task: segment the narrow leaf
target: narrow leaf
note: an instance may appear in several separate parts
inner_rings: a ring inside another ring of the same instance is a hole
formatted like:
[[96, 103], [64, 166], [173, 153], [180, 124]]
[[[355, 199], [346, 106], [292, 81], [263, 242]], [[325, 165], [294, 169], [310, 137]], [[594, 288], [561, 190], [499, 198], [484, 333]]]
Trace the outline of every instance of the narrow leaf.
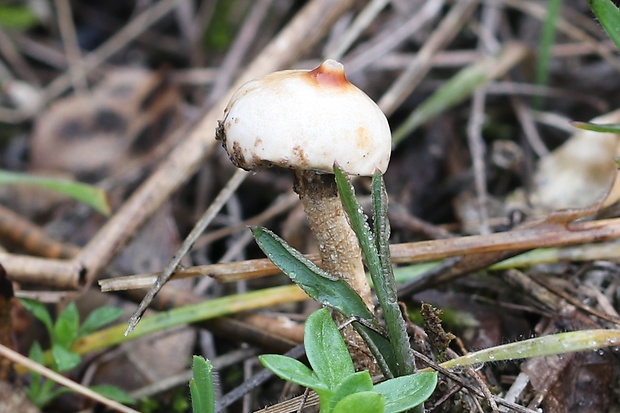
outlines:
[[81, 362], [81, 358], [79, 355], [69, 351], [65, 348], [57, 344], [53, 344], [51, 351], [54, 362], [56, 366], [57, 371], [61, 372], [70, 370], [78, 366]]
[[424, 123], [450, 108], [458, 104], [472, 94], [475, 89], [502, 75], [514, 65], [527, 55], [527, 49], [521, 45], [509, 42], [497, 56], [489, 56], [482, 59], [478, 59], [470, 65], [462, 69], [416, 108], [400, 126], [394, 131], [392, 140], [393, 146], [398, 145], [401, 141]]
[[396, 413], [406, 411], [419, 405], [429, 398], [436, 386], [437, 382], [437, 372], [424, 372], [392, 379], [385, 381], [374, 386], [374, 390], [383, 396], [385, 400], [385, 413]]
[[[28, 356], [31, 360], [41, 365], [45, 365], [45, 357], [42, 349], [38, 341], [35, 341], [31, 346]], [[38, 373], [31, 370], [30, 372], [31, 382], [30, 386], [28, 389], [29, 394], [35, 395], [39, 393], [41, 384], [41, 375]]]
[[327, 390], [330, 388], [318, 378], [306, 365], [295, 359], [281, 355], [271, 354], [266, 355], [262, 355], [258, 357], [261, 364], [282, 379], [298, 384], [301, 386], [310, 388], [314, 390]]
[[[549, 63], [551, 59], [551, 51], [554, 41], [556, 29], [556, 22], [558, 17], [561, 0], [548, 0], [546, 5], [547, 11], [538, 47], [535, 77], [535, 85], [545, 85], [548, 83], [549, 71]], [[542, 107], [543, 98], [540, 94], [534, 97], [533, 107], [539, 111]]]
[[471, 353], [448, 361], [440, 365], [445, 368], [464, 366], [489, 362], [536, 357], [599, 349], [599, 348], [620, 346], [620, 330], [604, 329], [597, 329], [593, 330], [585, 330], [554, 334], [498, 346]]
[[91, 312], [79, 329], [79, 336], [81, 337], [91, 333], [102, 327], [115, 321], [121, 317], [123, 313], [122, 309], [116, 307], [104, 306], [105, 307], [100, 307]]
[[[373, 324], [377, 322], [359, 296], [346, 282], [327, 273], [310, 261], [280, 238], [267, 229], [255, 226], [252, 231], [258, 245], [273, 263], [312, 298], [322, 304], [335, 309], [342, 313], [345, 317], [362, 319]], [[353, 323], [356, 330], [364, 337], [368, 337], [373, 342], [368, 345], [377, 360], [386, 360], [380, 366], [385, 377], [392, 377], [391, 369], [395, 369], [396, 363], [388, 340], [369, 328], [358, 323]]]
[[620, 124], [599, 124], [587, 122], [581, 122], [575, 121], [570, 124], [579, 129], [592, 131], [606, 133], [620, 134]]
[[200, 356], [193, 356], [192, 369], [193, 377], [190, 382], [190, 388], [192, 407], [193, 413], [215, 413], [215, 387], [213, 377], [213, 366], [209, 361]]
[[388, 197], [383, 178], [380, 172], [376, 172], [373, 177], [371, 195], [373, 208], [374, 228], [376, 247], [380, 264], [379, 268], [370, 271], [378, 300], [383, 310], [388, 334], [398, 366], [395, 376], [409, 375], [415, 372], [415, 365], [410, 348], [409, 337], [407, 333], [406, 324], [398, 302], [396, 282], [391, 261], [389, 240], [390, 234], [390, 226], [388, 216]]
[[104, 384], [102, 385], [96, 385], [88, 387], [93, 390], [107, 398], [124, 404], [129, 405], [135, 404], [135, 399], [130, 396], [127, 392], [118, 387], [113, 385]]
[[368, 392], [363, 392], [352, 394], [344, 398], [337, 404], [333, 410], [333, 413], [381, 413], [385, 411], [384, 408], [385, 404], [384, 399], [381, 395], [373, 391], [366, 391]]
[[110, 215], [111, 211], [105, 192], [100, 189], [93, 186], [78, 182], [61, 179], [39, 177], [31, 175], [5, 171], [0, 171], [0, 184], [24, 184], [36, 186], [52, 190], [58, 193], [63, 194], [88, 205], [104, 215]]
[[306, 322], [304, 336], [306, 338], [304, 341], [307, 357], [318, 379], [325, 383], [329, 389], [333, 391], [338, 385], [342, 381], [348, 376], [355, 372], [353, 362], [342, 337], [328, 310], [324, 308], [311, 313]]
[[34, 317], [41, 321], [45, 326], [51, 339], [53, 335], [53, 325], [51, 317], [45, 305], [35, 300], [23, 298], [20, 298], [20, 301], [25, 308], [32, 313]]
[[347, 317], [358, 316], [373, 323], [374, 318], [359, 296], [346, 282], [327, 273], [305, 257], [272, 232], [262, 227], [252, 227], [252, 231], [256, 242], [270, 260], [295, 283], [299, 285], [309, 296], [322, 304], [336, 309]]
[[[390, 367], [394, 376], [400, 376], [413, 373], [415, 369], [410, 352], [409, 341], [404, 320], [400, 311], [397, 300], [396, 286], [390, 260], [389, 247], [389, 223], [387, 217], [387, 195], [379, 172], [373, 178], [373, 206], [375, 221], [375, 237], [372, 233], [355, 195], [354, 190], [346, 174], [342, 169], [335, 165], [334, 169], [335, 177], [343, 207], [349, 219], [351, 226], [357, 237], [369, 270], [379, 303], [383, 310], [392, 354], [396, 363]], [[377, 248], [381, 248], [382, 258]]]
[[599, 21], [604, 30], [614, 43], [619, 50], [620, 48], [620, 11], [616, 5], [610, 0], [588, 0], [588, 4]]
[[72, 301], [65, 307], [58, 317], [54, 326], [52, 340], [54, 343], [66, 348], [70, 348], [74, 343], [78, 336], [79, 322], [79, 313], [76, 304]]
[[352, 374], [345, 378], [336, 388], [330, 402], [330, 409], [333, 409], [337, 403], [348, 395], [360, 392], [371, 391], [373, 390], [373, 383], [369, 371], [361, 371]]

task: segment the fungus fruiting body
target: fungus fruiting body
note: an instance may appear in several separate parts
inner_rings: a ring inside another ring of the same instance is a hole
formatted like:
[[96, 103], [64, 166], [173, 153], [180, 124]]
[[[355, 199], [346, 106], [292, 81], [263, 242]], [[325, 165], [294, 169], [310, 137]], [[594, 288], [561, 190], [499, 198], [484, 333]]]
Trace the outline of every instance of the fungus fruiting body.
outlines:
[[386, 117], [370, 98], [346, 79], [343, 66], [336, 61], [328, 60], [312, 71], [290, 70], [273, 73], [245, 84], [233, 95], [225, 111], [225, 118], [220, 124], [220, 138], [233, 163], [240, 168], [251, 170], [266, 166], [277, 166], [299, 170], [308, 170], [331, 173], [335, 161], [350, 175], [370, 176], [378, 169], [385, 172], [389, 162], [391, 147], [391, 136]]
[[365, 275], [358, 241], [349, 225], [340, 201], [333, 173], [333, 166], [335, 162], [350, 175], [370, 176], [378, 170], [384, 172], [388, 166], [391, 150], [391, 134], [386, 117], [375, 103], [363, 92], [346, 80], [343, 65], [333, 60], [328, 60], [312, 71], [290, 70], [276, 72], [246, 83], [234, 94], [225, 110], [225, 118], [218, 123], [217, 135], [233, 163], [238, 167], [248, 170], [254, 170], [264, 167], [275, 166], [293, 169], [295, 173], [295, 189], [303, 203], [312, 230], [318, 242], [323, 268], [330, 273], [344, 279], [357, 291], [369, 308], [373, 309], [371, 294]]

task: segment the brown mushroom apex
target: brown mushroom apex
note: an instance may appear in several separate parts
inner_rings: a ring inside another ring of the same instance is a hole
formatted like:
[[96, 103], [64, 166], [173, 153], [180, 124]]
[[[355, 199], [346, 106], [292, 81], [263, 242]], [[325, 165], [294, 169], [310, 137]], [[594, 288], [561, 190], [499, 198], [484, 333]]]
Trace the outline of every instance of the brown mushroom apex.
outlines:
[[273, 165], [287, 168], [332, 173], [334, 163], [338, 163], [348, 174], [355, 175], [372, 176], [375, 170], [385, 171], [388, 165], [391, 151], [391, 134], [386, 117], [377, 105], [362, 91], [347, 81], [343, 65], [333, 60], [327, 60], [314, 70], [289, 70], [272, 73], [243, 85], [232, 97], [225, 111], [225, 119], [219, 123], [217, 135], [235, 165], [247, 170]]
[[328, 59], [316, 68], [308, 73], [309, 76], [313, 78], [319, 87], [347, 88], [352, 86], [351, 84], [347, 79], [344, 70], [344, 66], [340, 63], [334, 60]]

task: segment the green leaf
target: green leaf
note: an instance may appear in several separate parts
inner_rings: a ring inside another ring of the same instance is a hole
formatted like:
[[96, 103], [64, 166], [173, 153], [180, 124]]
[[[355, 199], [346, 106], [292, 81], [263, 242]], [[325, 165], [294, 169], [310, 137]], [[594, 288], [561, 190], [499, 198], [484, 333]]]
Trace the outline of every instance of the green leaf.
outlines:
[[600, 22], [604, 30], [614, 43], [619, 50], [620, 48], [620, 11], [616, 5], [610, 0], [588, 0], [589, 5], [596, 17]]
[[411, 374], [416, 371], [410, 351], [409, 338], [406, 331], [406, 325], [398, 304], [397, 295], [397, 289], [390, 258], [389, 245], [390, 226], [387, 216], [387, 193], [380, 171], [374, 174], [372, 184], [372, 198], [375, 229], [375, 237], [372, 233], [355, 195], [354, 190], [345, 172], [338, 166], [334, 164], [334, 173], [343, 207], [349, 219], [351, 226], [357, 237], [369, 270], [379, 303], [383, 311], [391, 349], [396, 363], [390, 367], [394, 376], [401, 376]]
[[299, 361], [290, 357], [275, 354], [259, 355], [259, 360], [263, 366], [271, 371], [279, 377], [283, 379], [300, 385], [301, 386], [310, 388], [314, 390], [329, 390], [328, 385], [320, 380], [308, 367]]
[[396, 146], [408, 135], [429, 120], [463, 101], [473, 93], [475, 89], [502, 75], [515, 64], [526, 56], [526, 49], [521, 45], [514, 43], [507, 43], [497, 56], [488, 56], [478, 60], [461, 70], [446, 82], [430, 96], [414, 109], [404, 122], [393, 132], [392, 145]]
[[82, 325], [80, 326], [78, 336], [82, 337], [91, 333], [102, 327], [115, 321], [123, 315], [123, 310], [119, 308], [107, 306], [100, 307], [91, 312]]
[[383, 309], [386, 326], [397, 364], [396, 376], [402, 376], [415, 373], [415, 364], [411, 352], [409, 338], [405, 321], [398, 303], [397, 285], [391, 261], [389, 238], [390, 238], [390, 225], [388, 217], [388, 196], [384, 181], [381, 173], [377, 172], [373, 175], [371, 196], [373, 208], [374, 228], [376, 247], [381, 267], [370, 272], [375, 288], [379, 303]]
[[57, 344], [53, 344], [51, 351], [52, 355], [57, 371], [61, 372], [70, 370], [79, 365], [81, 361], [81, 357], [77, 354], [71, 352], [64, 347]]
[[332, 412], [335, 413], [381, 413], [385, 411], [384, 409], [385, 403], [383, 396], [373, 391], [366, 391], [368, 392], [363, 392], [352, 394], [342, 399], [334, 408]]
[[38, 19], [32, 8], [25, 4], [4, 4], [0, 6], [0, 26], [6, 29], [10, 29], [24, 31], [34, 26], [38, 23]]
[[374, 390], [383, 396], [385, 400], [385, 413], [393, 413], [402, 412], [411, 409], [427, 400], [433, 392], [437, 383], [437, 372], [424, 372], [406, 376], [403, 376], [385, 381], [374, 386]]
[[355, 372], [354, 365], [343, 338], [339, 331], [328, 310], [324, 308], [312, 313], [308, 318], [305, 325], [304, 340], [306, 354], [310, 364], [319, 380], [326, 384], [329, 389], [333, 391], [345, 378]]
[[[31, 370], [30, 373], [31, 382], [29, 387], [27, 388], [27, 392], [29, 399], [33, 400], [38, 397], [41, 390], [41, 375], [36, 372]], [[34, 342], [31, 346], [29, 352], [28, 357], [33, 361], [41, 365], [45, 365], [45, 357], [42, 349], [39, 342]]]
[[[252, 229], [256, 242], [271, 261], [312, 298], [322, 304], [335, 309], [342, 313], [345, 317], [356, 317], [376, 325], [376, 321], [360, 297], [345, 281], [335, 278], [321, 269], [269, 230], [259, 227], [253, 227]], [[372, 341], [368, 346], [378, 360], [385, 360], [385, 363], [379, 363], [385, 376], [392, 377], [391, 369], [396, 369], [396, 363], [389, 341], [371, 329], [358, 323], [353, 324], [362, 337], [366, 336]]]
[[361, 392], [372, 391], [373, 389], [373, 383], [369, 371], [361, 371], [350, 375], [342, 380], [342, 382], [336, 387], [330, 403], [330, 409], [333, 409], [337, 403], [348, 395]]
[[[546, 7], [546, 15], [538, 46], [535, 76], [535, 84], [539, 86], [548, 84], [549, 70], [549, 64], [551, 57], [551, 51], [555, 37], [556, 27], [556, 23], [559, 13], [561, 0], [548, 0]], [[542, 107], [543, 99], [542, 95], [536, 95], [532, 106], [539, 111]]]
[[79, 313], [76, 304], [72, 301], [65, 307], [58, 317], [54, 326], [52, 338], [52, 342], [67, 349], [72, 347], [73, 344], [78, 337], [79, 321]]
[[575, 121], [570, 124], [579, 129], [592, 131], [606, 133], [620, 134], [620, 124], [598, 124], [587, 122], [581, 122]]
[[41, 321], [45, 325], [51, 340], [53, 336], [53, 323], [50, 314], [44, 304], [32, 299], [20, 298], [20, 301], [25, 308], [32, 313], [34, 317]]
[[70, 392], [71, 390], [63, 387], [52, 390], [52, 386], [56, 383], [53, 381], [45, 378], [44, 384], [47, 385], [45, 390], [41, 391], [35, 398], [29, 398], [35, 405], [41, 409], [53, 400], [62, 394]]
[[356, 316], [373, 323], [375, 319], [359, 296], [346, 282], [327, 273], [305, 257], [272, 232], [262, 227], [252, 227], [251, 229], [258, 245], [273, 263], [312, 298], [322, 304], [338, 310], [347, 317]]
[[136, 400], [130, 396], [127, 392], [116, 386], [112, 385], [102, 384], [104, 385], [98, 385], [90, 386], [89, 388], [107, 398], [127, 405], [131, 405], [135, 404]]
[[46, 188], [73, 198], [88, 205], [104, 215], [110, 215], [111, 211], [105, 192], [100, 189], [93, 186], [69, 180], [39, 177], [27, 174], [23, 174], [0, 170], [0, 184], [26, 184]]
[[213, 366], [209, 361], [200, 356], [193, 356], [192, 369], [193, 377], [190, 381], [190, 389], [193, 413], [215, 413], [215, 389], [213, 377]]
[[[28, 356], [31, 360], [39, 364], [44, 365], [45, 365], [45, 358], [44, 353], [38, 341], [35, 341], [31, 346]], [[34, 372], [33, 372], [35, 374], [39, 374]]]

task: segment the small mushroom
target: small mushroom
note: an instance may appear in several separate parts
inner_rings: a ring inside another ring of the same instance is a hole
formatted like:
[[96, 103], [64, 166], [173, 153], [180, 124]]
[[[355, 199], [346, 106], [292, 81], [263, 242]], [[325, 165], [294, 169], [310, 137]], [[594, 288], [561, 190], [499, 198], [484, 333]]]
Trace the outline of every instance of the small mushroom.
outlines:
[[339, 197], [333, 173], [333, 166], [335, 162], [350, 175], [371, 176], [376, 170], [385, 171], [389, 162], [391, 150], [391, 134], [386, 117], [375, 103], [363, 92], [346, 80], [343, 65], [333, 60], [328, 60], [312, 71], [290, 70], [276, 72], [246, 83], [234, 94], [225, 110], [225, 117], [218, 125], [217, 134], [234, 165], [247, 170], [255, 170], [264, 167], [275, 166], [293, 169], [295, 173], [295, 189], [303, 203], [311, 228], [317, 239], [323, 267], [326, 271], [347, 281], [360, 295], [371, 311], [374, 307], [364, 270], [358, 241], [349, 225]]
[[225, 110], [225, 118], [219, 122], [217, 134], [234, 165], [247, 170], [255, 170], [262, 167], [276, 166], [294, 169], [296, 179], [295, 189], [303, 203], [313, 232], [317, 238], [324, 269], [346, 280], [362, 297], [372, 310], [370, 291], [363, 269], [358, 242], [347, 221], [339, 199], [333, 174], [333, 163], [338, 163], [343, 170], [352, 175], [371, 176], [376, 170], [385, 171], [389, 162], [391, 150], [391, 135], [387, 119], [375, 102], [346, 79], [343, 65], [333, 60], [327, 60], [314, 70], [288, 70], [276, 72], [246, 83], [234, 94]]

